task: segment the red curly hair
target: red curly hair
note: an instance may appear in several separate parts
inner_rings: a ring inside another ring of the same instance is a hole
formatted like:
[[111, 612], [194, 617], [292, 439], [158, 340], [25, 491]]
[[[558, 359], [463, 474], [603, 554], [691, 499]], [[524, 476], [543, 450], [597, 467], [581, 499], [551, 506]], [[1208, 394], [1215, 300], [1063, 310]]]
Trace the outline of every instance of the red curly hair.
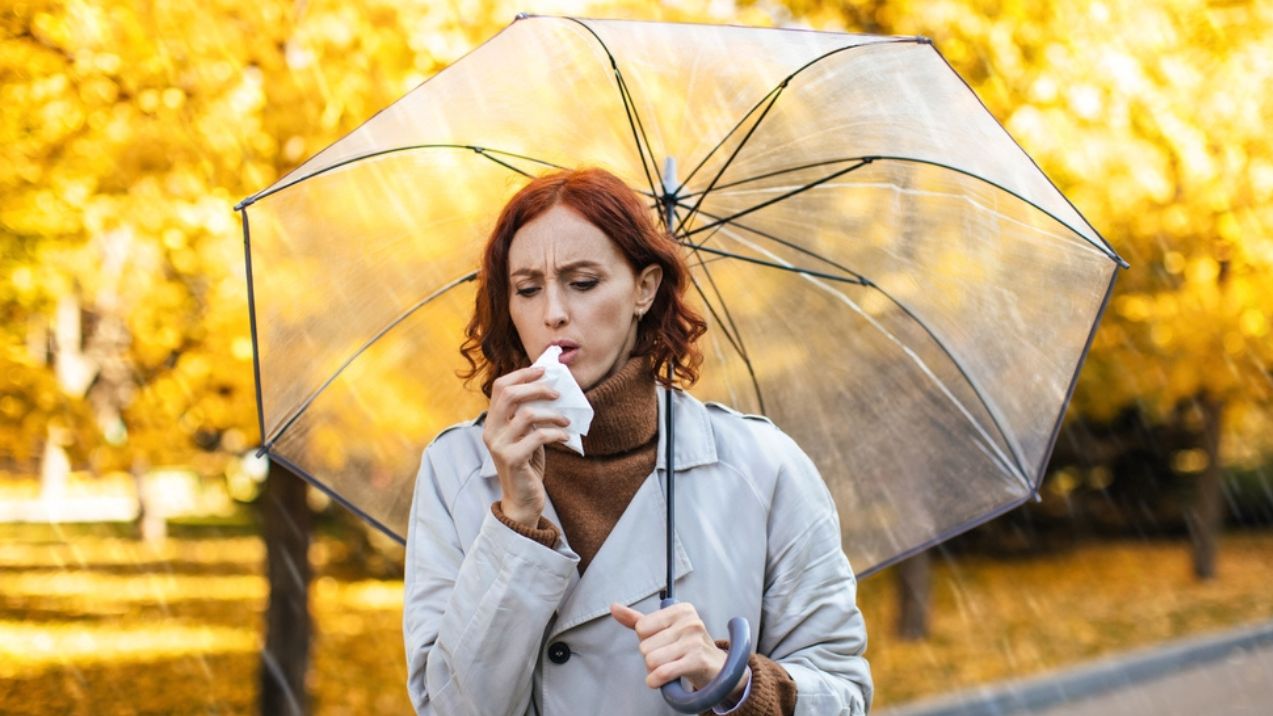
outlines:
[[514, 235], [523, 226], [558, 204], [565, 205], [587, 219], [615, 243], [635, 273], [654, 263], [662, 267], [662, 280], [650, 309], [640, 321], [633, 355], [649, 355], [651, 371], [661, 383], [669, 386], [667, 371], [670, 364], [677, 382], [686, 387], [696, 382], [703, 357], [695, 342], [706, 332], [706, 321], [683, 300], [690, 275], [675, 241], [655, 222], [637, 194], [619, 178], [600, 168], [558, 171], [533, 179], [504, 206], [484, 249], [473, 315], [467, 327], [460, 351], [471, 367], [458, 373], [466, 384], [480, 378], [482, 392], [489, 398], [495, 378], [530, 364], [510, 315], [509, 252]]

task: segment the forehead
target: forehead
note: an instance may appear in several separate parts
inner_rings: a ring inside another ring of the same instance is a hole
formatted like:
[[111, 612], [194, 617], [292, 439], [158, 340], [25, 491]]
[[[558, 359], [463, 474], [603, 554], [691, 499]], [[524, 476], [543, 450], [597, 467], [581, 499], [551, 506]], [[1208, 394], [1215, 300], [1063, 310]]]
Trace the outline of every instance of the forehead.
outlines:
[[586, 260], [605, 265], [627, 263], [617, 245], [600, 229], [572, 209], [558, 204], [521, 227], [514, 235], [509, 250], [509, 274], [522, 270], [548, 271], [564, 264]]

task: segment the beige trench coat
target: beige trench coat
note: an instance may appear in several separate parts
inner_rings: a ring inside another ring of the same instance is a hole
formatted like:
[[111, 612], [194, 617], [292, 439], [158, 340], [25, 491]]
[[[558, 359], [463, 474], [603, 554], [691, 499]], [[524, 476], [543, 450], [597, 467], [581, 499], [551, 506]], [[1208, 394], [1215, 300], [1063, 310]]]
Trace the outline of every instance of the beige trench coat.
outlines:
[[[611, 618], [609, 604], [617, 601], [646, 613], [657, 610], [665, 576], [664, 436], [660, 430], [657, 463], [581, 578], [577, 570], [578, 557], [563, 538], [551, 549], [515, 533], [493, 517], [490, 505], [500, 497], [500, 480], [483, 442], [481, 417], [443, 431], [424, 452], [415, 490], [408, 532], [405, 584], [404, 629], [410, 697], [417, 713], [447, 716], [496, 716], [502, 714], [645, 716], [676, 713], [663, 702], [660, 692], [645, 685], [646, 670], [634, 634]], [[798, 715], [865, 714], [872, 694], [864, 621], [855, 603], [856, 581], [840, 545], [839, 523], [834, 504], [814, 465], [792, 440], [765, 418], [743, 415], [718, 404], [704, 404], [684, 392], [675, 391], [677, 526], [675, 572], [678, 600], [692, 602], [712, 635], [724, 639], [731, 616], [747, 617], [753, 630], [754, 649], [783, 665], [796, 682]], [[550, 500], [544, 516], [560, 525]], [[663, 423], [663, 388], [659, 386], [660, 427]]]

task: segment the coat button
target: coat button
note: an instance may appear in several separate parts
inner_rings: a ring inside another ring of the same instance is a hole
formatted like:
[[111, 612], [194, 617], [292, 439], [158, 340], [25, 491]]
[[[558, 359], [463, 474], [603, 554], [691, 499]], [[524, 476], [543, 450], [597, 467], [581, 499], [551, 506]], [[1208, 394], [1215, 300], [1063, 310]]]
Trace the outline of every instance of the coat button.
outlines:
[[556, 664], [563, 664], [567, 662], [571, 655], [571, 651], [566, 643], [558, 641], [550, 645], [547, 652], [550, 661]]

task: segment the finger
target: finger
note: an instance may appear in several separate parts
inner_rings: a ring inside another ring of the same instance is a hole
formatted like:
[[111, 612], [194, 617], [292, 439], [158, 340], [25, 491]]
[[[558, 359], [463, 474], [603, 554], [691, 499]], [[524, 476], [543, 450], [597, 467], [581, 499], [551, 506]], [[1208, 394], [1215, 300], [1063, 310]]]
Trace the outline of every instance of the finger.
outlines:
[[508, 386], [503, 392], [503, 400], [514, 403], [519, 403], [537, 399], [551, 400], [560, 396], [557, 392], [549, 383], [537, 380], [537, 381]]
[[685, 602], [680, 602], [646, 615], [636, 624], [636, 632], [643, 640], [654, 634], [667, 628], [680, 619], [698, 619], [698, 615], [692, 604]]
[[511, 462], [518, 464], [525, 460], [529, 460], [533, 453], [541, 447], [549, 444], [559, 442], [564, 443], [569, 441], [569, 434], [563, 429], [549, 426], [535, 427], [524, 436], [515, 441], [507, 453]]
[[549, 401], [559, 398], [560, 394], [544, 381], [509, 386], [497, 397], [493, 396], [492, 403], [492, 413], [505, 420], [511, 420], [514, 414], [523, 403], [540, 400]]
[[661, 665], [649, 673], [646, 680], [647, 685], [652, 688], [658, 688], [689, 674], [696, 670], [700, 670], [707, 667], [706, 661], [700, 657], [697, 652], [691, 652], [679, 658]]
[[692, 638], [699, 638], [699, 633], [693, 622], [686, 620], [671, 623], [668, 627], [641, 639], [639, 649], [643, 656], [647, 656], [661, 649], [678, 642], [685, 641], [687, 637]]
[[641, 612], [618, 603], [614, 603], [610, 606], [612, 617], [622, 625], [632, 630], [643, 615]]
[[[695, 645], [691, 642], [684, 640], [674, 640], [648, 653], [642, 649], [644, 660], [647, 670], [652, 673], [664, 665], [671, 663], [686, 656]], [[647, 642], [642, 641], [643, 648]]]
[[533, 381], [543, 376], [545, 369], [534, 365], [511, 371], [497, 378], [492, 384], [492, 395], [504, 389], [509, 386]]
[[[500, 424], [493, 421], [489, 422], [483, 432], [483, 439], [492, 454], [498, 453], [506, 461], [513, 460], [517, 451], [524, 452], [534, 450], [537, 446], [560, 440], [558, 435], [544, 435], [540, 441], [531, 436], [533, 431], [540, 428], [566, 429], [572, 423], [566, 416], [547, 408], [531, 408], [523, 407], [510, 421]], [[531, 440], [523, 446], [516, 445], [528, 439]]]
[[555, 426], [565, 428], [570, 425], [570, 419], [559, 412], [548, 408], [536, 408], [521, 406], [509, 422], [509, 428], [516, 437], [522, 437], [534, 427], [549, 426]]

